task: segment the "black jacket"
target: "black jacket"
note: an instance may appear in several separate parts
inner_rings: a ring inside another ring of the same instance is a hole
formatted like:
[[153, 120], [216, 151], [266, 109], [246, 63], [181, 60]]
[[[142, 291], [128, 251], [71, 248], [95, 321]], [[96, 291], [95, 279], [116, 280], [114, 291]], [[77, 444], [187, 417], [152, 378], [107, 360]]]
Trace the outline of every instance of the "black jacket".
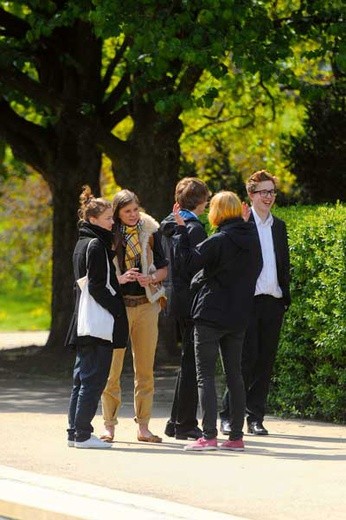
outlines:
[[[79, 229], [79, 239], [75, 247], [73, 255], [73, 265], [75, 281], [74, 289], [75, 295], [75, 308], [71, 321], [65, 344], [71, 346], [87, 344], [103, 343], [108, 346], [111, 342], [104, 340], [88, 336], [82, 337], [77, 337], [77, 324], [79, 300], [81, 292], [76, 280], [86, 275], [87, 267], [88, 267], [88, 286], [90, 294], [96, 301], [110, 312], [114, 318], [113, 348], [125, 348], [128, 340], [128, 324], [125, 306], [122, 298], [119, 284], [115, 272], [115, 268], [113, 262], [114, 253], [111, 249], [112, 237], [112, 232], [87, 222], [81, 225]], [[110, 266], [110, 283], [117, 293], [113, 296], [106, 287], [107, 266], [106, 259], [107, 253]], [[88, 266], [86, 264], [86, 251], [90, 240], [96, 238], [90, 246], [88, 254]]]
[[273, 217], [272, 233], [276, 262], [278, 281], [283, 294], [283, 302], [286, 309], [288, 308], [291, 302], [290, 287], [289, 288], [290, 280], [290, 268], [289, 249], [286, 225], [284, 221], [274, 216]]
[[[168, 275], [164, 283], [168, 300], [166, 314], [178, 318], [183, 317], [185, 318], [190, 316], [192, 299], [190, 291], [190, 282], [196, 271], [193, 267], [189, 268], [185, 265], [181, 268], [174, 263], [174, 258], [178, 256], [179, 241], [174, 236], [178, 227], [175, 220], [173, 212], [161, 222], [160, 229], [162, 236], [162, 244], [167, 256], [170, 260], [168, 271]], [[207, 238], [207, 234], [201, 221], [197, 217], [184, 219], [186, 225], [186, 229], [191, 247], [194, 247]]]
[[185, 265], [189, 270], [193, 269], [197, 271], [203, 268], [207, 280], [193, 299], [191, 313], [193, 320], [216, 327], [236, 331], [242, 331], [246, 329], [255, 291], [256, 281], [262, 269], [262, 259], [259, 240], [255, 225], [237, 217], [224, 222], [216, 233], [194, 248], [190, 245], [187, 231], [184, 226], [178, 226], [176, 236], [179, 236], [180, 243], [179, 247], [180, 255], [176, 260], [181, 266]]

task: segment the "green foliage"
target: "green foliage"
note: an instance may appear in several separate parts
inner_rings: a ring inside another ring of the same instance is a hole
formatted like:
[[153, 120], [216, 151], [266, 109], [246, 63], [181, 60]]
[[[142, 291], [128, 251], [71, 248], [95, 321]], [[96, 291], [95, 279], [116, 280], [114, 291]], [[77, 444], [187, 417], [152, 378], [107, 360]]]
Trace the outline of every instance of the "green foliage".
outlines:
[[256, 170], [266, 168], [279, 178], [281, 190], [286, 194], [290, 192], [294, 183], [294, 178], [287, 168], [287, 163], [280, 146], [280, 134], [287, 133], [293, 136], [301, 132], [304, 107], [298, 97], [287, 91], [281, 91], [275, 80], [264, 85], [260, 74], [253, 75], [230, 69], [227, 75], [218, 81], [205, 74], [195, 93], [198, 105], [206, 90], [216, 86], [220, 93], [209, 110], [201, 103], [202, 108], [193, 108], [185, 111], [182, 117], [185, 130], [181, 140], [181, 147], [184, 160], [182, 170], [188, 165], [189, 169], [207, 182], [213, 190], [222, 189], [231, 189], [237, 191], [243, 198], [245, 194], [243, 181]]
[[48, 330], [50, 325], [50, 309], [47, 300], [47, 295], [44, 289], [38, 289], [34, 291], [29, 291], [25, 292], [26, 288], [24, 286], [22, 290], [0, 292], [0, 331], [4, 332], [21, 330], [25, 331], [36, 330]]
[[290, 169], [297, 178], [300, 189], [300, 199], [309, 203], [334, 202], [338, 200], [346, 201], [346, 170], [345, 166], [346, 146], [346, 89], [341, 87], [322, 92], [318, 99], [308, 103], [307, 110], [307, 116], [304, 122], [304, 132], [295, 137], [291, 136], [288, 142], [285, 154], [290, 164]]
[[294, 207], [276, 210], [277, 215], [286, 221], [288, 230], [292, 268], [292, 304], [285, 318], [277, 360], [273, 387], [270, 396], [270, 405], [273, 412], [281, 414], [343, 422], [346, 420], [345, 410], [346, 394], [346, 229], [346, 207], [338, 204], [336, 206]]
[[51, 254], [51, 238], [52, 210], [50, 204], [50, 194], [46, 185], [37, 174], [29, 174], [26, 178], [12, 177], [1, 185], [0, 209], [2, 216], [0, 228], [0, 284], [2, 294], [17, 293], [23, 291], [28, 295], [31, 291], [41, 293], [42, 303], [48, 308], [50, 300]]
[[[1, 184], [0, 210], [2, 217], [0, 228], [0, 330], [4, 331], [29, 330], [44, 330], [49, 329], [51, 317], [50, 305], [51, 301], [51, 226], [52, 212], [50, 204], [50, 194], [46, 185], [38, 174], [34, 174], [26, 170], [25, 175], [13, 176]], [[8, 161], [7, 168], [11, 169], [17, 166], [15, 161]]]

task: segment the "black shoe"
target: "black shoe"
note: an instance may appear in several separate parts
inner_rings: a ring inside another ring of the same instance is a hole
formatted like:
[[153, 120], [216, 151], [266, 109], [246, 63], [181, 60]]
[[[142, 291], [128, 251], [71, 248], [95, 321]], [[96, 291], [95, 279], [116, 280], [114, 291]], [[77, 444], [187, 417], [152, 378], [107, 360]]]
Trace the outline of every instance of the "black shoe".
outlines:
[[263, 426], [262, 422], [257, 421], [253, 421], [248, 423], [248, 433], [255, 435], [268, 435], [269, 433], [267, 429]]
[[166, 424], [166, 426], [164, 432], [166, 436], [170, 437], [174, 437], [175, 435], [175, 423], [170, 420], [168, 420]]
[[185, 440], [189, 439], [196, 440], [202, 437], [202, 432], [200, 428], [196, 426], [190, 430], [181, 432], [177, 432], [174, 437], [178, 440]]
[[231, 433], [231, 424], [229, 420], [227, 419], [221, 419], [220, 430], [223, 435], [230, 435]]

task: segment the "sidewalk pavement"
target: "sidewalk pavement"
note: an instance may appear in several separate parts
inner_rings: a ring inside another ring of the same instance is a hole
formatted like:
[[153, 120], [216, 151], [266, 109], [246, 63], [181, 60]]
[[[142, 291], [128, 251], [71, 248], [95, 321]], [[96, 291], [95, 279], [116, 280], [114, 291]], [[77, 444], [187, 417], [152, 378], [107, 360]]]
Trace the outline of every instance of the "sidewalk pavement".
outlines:
[[49, 331], [22, 331], [20, 332], [4, 332], [0, 333], [0, 351], [3, 350], [14, 349], [20, 347], [25, 347], [34, 345], [39, 346], [43, 346], [47, 342]]
[[[1, 416], [0, 439], [0, 517], [41, 520], [84, 519], [100, 520], [106, 517], [125, 520], [139, 516], [145, 520], [167, 519], [212, 520], [235, 519], [266, 520], [340, 520], [346, 517], [346, 497], [345, 492], [346, 474], [345, 427], [312, 421], [284, 420], [268, 417], [265, 423], [271, 434], [267, 437], [245, 436], [246, 452], [214, 452], [194, 453], [182, 451], [185, 442], [165, 437], [162, 433], [169, 414], [174, 387], [174, 374], [171, 370], [157, 373], [154, 411], [150, 426], [153, 432], [163, 436], [163, 444], [140, 443], [136, 439], [136, 426], [132, 418], [133, 385], [130, 373], [125, 373], [123, 379], [123, 407], [112, 450], [80, 450], [66, 446], [66, 416], [71, 380], [12, 378], [0, 373], [0, 406]], [[102, 431], [102, 419], [99, 411], [94, 423], [96, 435]], [[219, 434], [220, 443], [226, 438]]]

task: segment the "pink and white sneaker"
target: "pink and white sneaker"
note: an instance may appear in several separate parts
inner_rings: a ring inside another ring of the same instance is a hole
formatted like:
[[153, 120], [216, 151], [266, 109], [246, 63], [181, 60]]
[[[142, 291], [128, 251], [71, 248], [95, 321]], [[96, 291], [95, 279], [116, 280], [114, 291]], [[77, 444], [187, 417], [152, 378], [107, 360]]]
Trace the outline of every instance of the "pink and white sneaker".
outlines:
[[204, 451], [217, 450], [217, 438], [210, 439], [206, 439], [203, 437], [201, 437], [194, 442], [185, 446], [184, 449], [186, 451]]
[[237, 439], [239, 440], [228, 440], [222, 443], [220, 447], [221, 450], [242, 451], [244, 451], [244, 447], [245, 447], [244, 443], [242, 439]]

